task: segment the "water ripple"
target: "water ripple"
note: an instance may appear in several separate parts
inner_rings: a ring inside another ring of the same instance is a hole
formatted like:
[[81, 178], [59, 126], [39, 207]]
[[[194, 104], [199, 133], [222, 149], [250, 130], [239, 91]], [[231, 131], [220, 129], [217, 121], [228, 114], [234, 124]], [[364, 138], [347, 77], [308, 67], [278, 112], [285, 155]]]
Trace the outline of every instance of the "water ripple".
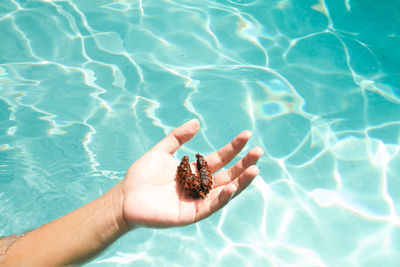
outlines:
[[399, 29], [398, 2], [327, 1], [209, 0], [198, 2], [190, 0], [166, 1], [121, 0], [83, 1], [34, 0], [30, 1], [4, 0], [0, 5], [0, 221], [6, 222], [0, 235], [29, 230], [74, 209], [97, 197], [123, 177], [126, 168], [173, 128], [194, 117], [201, 121], [201, 132], [177, 154], [208, 153], [220, 147], [245, 128], [254, 132], [249, 146], [260, 145], [267, 151], [259, 163], [261, 173], [252, 186], [222, 211], [195, 225], [162, 231], [147, 229], [129, 233], [88, 265], [129, 265], [158, 266], [168, 264], [204, 266], [287, 266], [335, 266], [398, 265], [399, 207], [400, 118]]

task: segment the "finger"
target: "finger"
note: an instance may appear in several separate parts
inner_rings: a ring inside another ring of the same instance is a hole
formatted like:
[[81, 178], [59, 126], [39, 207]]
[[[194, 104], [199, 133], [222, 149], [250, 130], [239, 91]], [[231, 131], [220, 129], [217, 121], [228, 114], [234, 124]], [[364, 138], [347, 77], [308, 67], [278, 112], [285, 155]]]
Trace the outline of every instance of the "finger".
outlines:
[[248, 141], [252, 134], [249, 130], [245, 130], [237, 136], [229, 143], [223, 147], [219, 150], [211, 154], [206, 156], [205, 158], [208, 164], [209, 172], [213, 173], [221, 168], [227, 164], [241, 151]]
[[248, 168], [236, 179], [226, 185], [215, 188], [211, 193], [210, 197], [208, 202], [204, 202], [199, 209], [195, 221], [203, 219], [209, 216], [216, 211], [221, 208], [225, 205], [234, 197], [241, 193], [252, 181], [259, 173], [258, 166], [253, 165]]
[[235, 185], [237, 187], [237, 191], [235, 193], [232, 197], [235, 197], [243, 191], [253, 180], [259, 173], [260, 172], [257, 166], [253, 165], [252, 165], [243, 172], [238, 178], [234, 179], [231, 183]]
[[204, 203], [200, 208], [197, 216], [196, 221], [203, 219], [209, 216], [219, 209], [226, 205], [235, 193], [237, 189], [236, 185], [232, 184], [231, 184], [224, 186], [217, 189], [213, 192], [214, 197], [211, 198], [210, 201]]
[[245, 157], [243, 158], [230, 168], [226, 170], [224, 170], [215, 175], [214, 178], [215, 187], [221, 186], [229, 183], [243, 173], [246, 169], [252, 165], [256, 164], [259, 159], [263, 154], [264, 153], [263, 149], [259, 147], [255, 147], [247, 153]]
[[181, 146], [195, 136], [199, 129], [200, 125], [198, 119], [192, 119], [175, 129], [152, 148], [155, 149], [162, 150], [168, 153], [172, 154]]

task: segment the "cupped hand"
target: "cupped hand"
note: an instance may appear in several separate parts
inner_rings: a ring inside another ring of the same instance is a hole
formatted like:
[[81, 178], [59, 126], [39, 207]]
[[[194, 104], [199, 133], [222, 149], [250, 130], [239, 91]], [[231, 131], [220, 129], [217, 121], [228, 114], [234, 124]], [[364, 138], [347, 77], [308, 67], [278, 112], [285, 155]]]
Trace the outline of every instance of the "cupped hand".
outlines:
[[122, 189], [124, 194], [123, 215], [125, 222], [131, 227], [147, 226], [152, 227], [166, 227], [190, 224], [207, 217], [228, 203], [231, 198], [237, 195], [250, 184], [254, 177], [258, 175], [259, 169], [254, 165], [264, 152], [261, 148], [256, 147], [249, 151], [245, 157], [240, 160], [230, 168], [217, 172], [232, 160], [243, 148], [251, 136], [251, 131], [243, 131], [229, 143], [219, 150], [205, 157], [209, 171], [213, 174], [214, 182], [213, 188], [205, 198], [193, 199], [180, 189], [176, 181], [176, 173], [179, 161], [172, 155], [178, 148], [195, 136], [199, 129], [198, 119], [194, 119], [175, 129], [133, 164], [129, 168], [122, 183]]

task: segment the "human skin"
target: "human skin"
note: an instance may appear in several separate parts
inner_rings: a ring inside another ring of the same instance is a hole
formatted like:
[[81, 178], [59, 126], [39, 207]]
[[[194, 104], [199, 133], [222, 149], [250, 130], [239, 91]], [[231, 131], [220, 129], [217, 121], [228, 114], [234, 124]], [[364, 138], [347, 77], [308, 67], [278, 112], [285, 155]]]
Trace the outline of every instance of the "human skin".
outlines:
[[[219, 150], [206, 156], [209, 171], [213, 174], [214, 182], [213, 188], [204, 199], [200, 198], [195, 199], [187, 196], [176, 183], [176, 168], [180, 163], [173, 155], [181, 146], [195, 136], [200, 127], [198, 120], [193, 119], [174, 130], [130, 166], [123, 180], [97, 199], [76, 210], [34, 230], [29, 232], [19, 239], [8, 249], [3, 264], [7, 266], [62, 266], [82, 263], [95, 256], [123, 234], [140, 227], [162, 228], [187, 225], [206, 218], [224, 206], [234, 197], [241, 193], [259, 173], [256, 163], [263, 153], [262, 149], [258, 147], [253, 148], [240, 160], [228, 169], [221, 169], [233, 159], [243, 148], [251, 136], [251, 132], [246, 130], [239, 134], [229, 143]], [[196, 163], [192, 162], [193, 170]]]

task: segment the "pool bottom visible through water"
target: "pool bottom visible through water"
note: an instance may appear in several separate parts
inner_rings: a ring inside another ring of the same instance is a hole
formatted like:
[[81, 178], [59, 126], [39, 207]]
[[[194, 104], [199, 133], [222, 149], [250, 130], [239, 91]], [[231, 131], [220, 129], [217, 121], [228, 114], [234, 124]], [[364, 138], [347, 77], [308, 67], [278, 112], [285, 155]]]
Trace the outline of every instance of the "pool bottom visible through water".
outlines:
[[93, 2], [69, 0], [61, 1], [33, 1], [2, 0], [0, 7], [0, 236], [26, 232], [68, 213], [97, 198], [123, 179], [128, 168], [175, 127], [193, 118], [200, 119], [200, 131], [191, 141], [183, 145], [174, 155], [178, 162], [184, 154], [194, 159], [196, 153], [207, 155], [220, 148], [245, 129], [252, 131], [252, 137], [241, 153], [227, 167], [238, 161], [253, 147], [259, 146], [266, 152], [257, 163], [260, 173], [249, 187], [220, 211], [193, 225], [163, 229], [139, 228], [123, 236], [84, 266], [398, 266], [399, 239], [400, 108], [399, 45], [400, 2], [394, 1], [326, 0], [304, 1], [233, 1], [158, 1], [104, 0]]

